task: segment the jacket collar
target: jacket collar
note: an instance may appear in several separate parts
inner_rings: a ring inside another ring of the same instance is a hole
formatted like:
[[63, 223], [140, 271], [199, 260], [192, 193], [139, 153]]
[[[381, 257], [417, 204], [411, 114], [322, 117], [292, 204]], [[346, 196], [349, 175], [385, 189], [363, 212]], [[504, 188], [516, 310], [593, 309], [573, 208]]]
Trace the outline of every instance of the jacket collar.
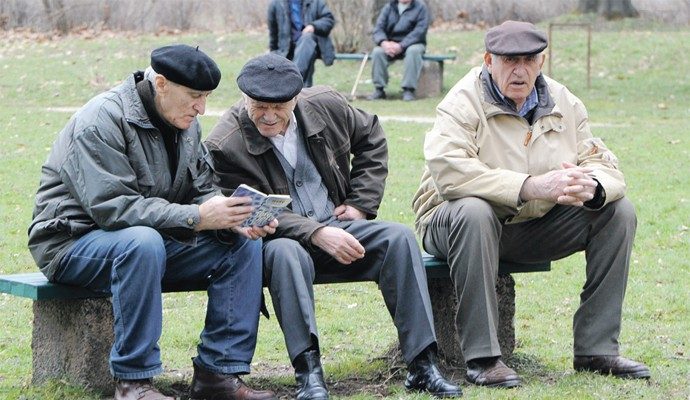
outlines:
[[136, 88], [136, 83], [142, 79], [143, 79], [143, 71], [138, 71], [133, 74], [129, 75], [125, 81], [119, 86], [115, 90], [119, 95], [122, 100], [123, 106], [123, 112], [125, 119], [129, 122], [140, 126], [144, 128], [154, 128], [147, 114], [144, 106]]
[[[302, 101], [298, 98], [297, 103], [294, 111], [299, 129], [299, 132], [308, 140], [315, 137], [320, 137], [322, 132], [325, 130], [326, 124], [323, 119], [309, 103]], [[272, 149], [273, 145], [270, 140], [260, 134], [253, 122], [250, 118], [243, 102], [240, 114], [240, 129], [242, 133], [247, 151], [253, 155], [260, 155]]]

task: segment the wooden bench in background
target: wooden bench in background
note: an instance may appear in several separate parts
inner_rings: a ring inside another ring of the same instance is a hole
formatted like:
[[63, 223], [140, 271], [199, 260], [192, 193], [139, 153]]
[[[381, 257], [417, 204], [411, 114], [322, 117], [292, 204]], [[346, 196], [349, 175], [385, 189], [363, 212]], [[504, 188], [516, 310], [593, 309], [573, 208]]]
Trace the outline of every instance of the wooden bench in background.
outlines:
[[[112, 307], [109, 295], [73, 286], [50, 283], [40, 272], [9, 275], [0, 275], [0, 292], [33, 300], [32, 360], [32, 384], [41, 384], [50, 379], [60, 379], [83, 386], [107, 395], [112, 395], [114, 386], [108, 363], [110, 349], [113, 342], [113, 324]], [[432, 304], [439, 347], [442, 357], [456, 365], [464, 364], [455, 333], [454, 322], [456, 305], [453, 286], [450, 282], [448, 264], [425, 253], [424, 258]], [[501, 262], [497, 287], [499, 298], [499, 340], [504, 355], [509, 357], [515, 347], [514, 326], [515, 298], [514, 281], [510, 273], [550, 270], [550, 263], [522, 264]], [[186, 282], [182, 284], [162, 287], [164, 292], [206, 291], [205, 282]]]
[[[422, 57], [424, 62], [421, 74], [418, 82], [418, 86], [415, 92], [417, 98], [433, 97], [440, 95], [443, 91], [443, 82], [444, 64], [447, 60], [448, 62], [456, 60], [456, 56], [452, 54], [438, 55], [426, 54]], [[335, 60], [363, 61], [366, 53], [336, 53]]]

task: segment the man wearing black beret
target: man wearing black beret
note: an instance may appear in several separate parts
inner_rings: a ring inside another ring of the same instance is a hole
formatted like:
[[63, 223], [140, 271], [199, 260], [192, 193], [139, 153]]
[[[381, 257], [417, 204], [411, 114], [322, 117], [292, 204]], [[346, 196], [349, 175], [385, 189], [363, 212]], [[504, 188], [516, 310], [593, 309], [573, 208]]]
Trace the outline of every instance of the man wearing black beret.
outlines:
[[217, 183], [227, 194], [243, 182], [263, 192], [291, 195], [291, 208], [278, 215], [280, 224], [275, 233], [264, 242], [264, 273], [298, 384], [297, 399], [328, 399], [328, 392], [324, 379], [314, 307], [313, 283], [321, 280], [376, 281], [396, 327], [403, 355], [410, 369], [405, 384], [407, 390], [422, 391], [440, 397], [461, 396], [461, 389], [444, 378], [436, 366], [436, 339], [423, 262], [413, 232], [404, 225], [374, 220], [382, 198], [387, 174], [387, 144], [377, 117], [350, 106], [343, 96], [328, 87], [318, 86], [302, 90], [302, 78], [294, 63], [273, 53], [251, 59], [242, 69], [236, 81], [245, 97], [224, 114], [206, 141], [214, 161]]
[[508, 21], [486, 32], [484, 65], [471, 71], [454, 86], [438, 106], [434, 127], [426, 136], [424, 150], [426, 165], [413, 205], [416, 215], [416, 226], [426, 251], [448, 261], [458, 300], [456, 326], [467, 367], [467, 380], [478, 385], [512, 387], [520, 385], [520, 377], [502, 362], [497, 336], [498, 326], [497, 297], [495, 291], [499, 259], [521, 263], [551, 261], [584, 250], [586, 258], [586, 280], [574, 318], [574, 369], [625, 378], [650, 378], [649, 369], [643, 364], [619, 356], [619, 337], [623, 302], [636, 223], [635, 208], [625, 196], [625, 182], [616, 157], [600, 139], [592, 136], [585, 107], [567, 88], [542, 74], [547, 36], [530, 22]]
[[171, 399], [154, 388], [151, 379], [163, 371], [158, 344], [162, 327], [162, 287], [188, 281], [207, 283], [208, 303], [205, 324], [193, 363], [194, 372], [190, 396], [194, 399], [274, 399], [273, 392], [251, 390], [238, 375], [248, 374], [255, 347], [261, 296], [262, 240], [254, 240], [276, 231], [277, 220], [263, 228], [242, 228], [241, 224], [250, 214], [249, 198], [227, 198], [213, 187], [210, 158], [201, 140], [201, 130], [196, 116], [205, 112], [206, 98], [219, 85], [221, 74], [215, 62], [198, 48], [185, 45], [172, 45], [155, 49], [151, 54], [151, 67], [135, 72], [120, 85], [93, 98], [74, 115], [60, 133], [43, 168], [29, 234], [29, 248], [38, 266], [50, 281], [84, 287], [112, 295], [114, 338], [109, 363], [115, 379], [115, 400], [150, 400]]

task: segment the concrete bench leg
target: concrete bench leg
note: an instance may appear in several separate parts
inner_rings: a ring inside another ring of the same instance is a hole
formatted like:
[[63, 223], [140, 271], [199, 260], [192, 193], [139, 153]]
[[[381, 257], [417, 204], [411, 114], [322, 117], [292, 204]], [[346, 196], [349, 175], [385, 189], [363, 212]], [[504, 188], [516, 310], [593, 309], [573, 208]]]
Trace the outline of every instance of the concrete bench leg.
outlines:
[[442, 62], [430, 61], [424, 61], [417, 88], [415, 92], [417, 98], [422, 98], [439, 96], [443, 89], [443, 66]]
[[63, 379], [70, 383], [86, 387], [106, 395], [112, 395], [114, 391], [113, 378], [109, 370], [109, 355], [113, 340], [113, 326], [112, 305], [109, 298], [79, 300], [44, 300], [34, 301], [33, 306], [34, 315], [32, 341], [33, 369], [32, 384], [40, 384], [50, 379]]
[[[428, 278], [428, 284], [434, 316], [436, 333], [439, 346], [439, 352], [441, 357], [451, 364], [464, 367], [464, 359], [460, 347], [455, 326], [455, 319], [457, 304], [453, 286], [449, 278]], [[514, 317], [515, 313], [515, 282], [510, 274], [499, 274], [496, 288], [498, 297], [499, 319], [498, 337], [503, 357], [506, 358], [511, 356], [515, 347]]]

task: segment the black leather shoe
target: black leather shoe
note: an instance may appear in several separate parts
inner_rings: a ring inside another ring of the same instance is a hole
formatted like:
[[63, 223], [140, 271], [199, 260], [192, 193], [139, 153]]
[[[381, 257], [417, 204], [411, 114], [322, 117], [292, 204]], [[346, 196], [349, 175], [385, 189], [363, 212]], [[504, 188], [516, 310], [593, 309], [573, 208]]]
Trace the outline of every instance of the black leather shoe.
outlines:
[[521, 385], [521, 379], [514, 370], [506, 366], [499, 357], [491, 357], [489, 358], [471, 360], [467, 362], [467, 369], [466, 376], [468, 381], [476, 385], [482, 386], [504, 388], [512, 388]]
[[586, 371], [595, 372], [604, 375], [612, 375], [615, 377], [631, 379], [650, 379], [650, 372], [648, 367], [641, 363], [619, 356], [575, 356], [573, 364], [576, 371]]
[[298, 386], [296, 396], [297, 400], [327, 400], [329, 397], [326, 385], [324, 380], [323, 369], [320, 360], [320, 354], [318, 350], [307, 350], [297, 356], [293, 362], [295, 372], [295, 376]]
[[272, 391], [260, 391], [249, 388], [238, 375], [232, 374], [217, 374], [206, 370], [194, 364], [193, 366], [194, 370], [190, 391], [190, 399], [227, 400], [273, 400], [277, 399], [275, 395]]
[[412, 391], [426, 392], [433, 396], [441, 398], [452, 397], [462, 397], [462, 391], [460, 387], [448, 381], [439, 370], [435, 360], [435, 351], [429, 348], [427, 348], [414, 359], [408, 368], [408, 374], [404, 384], [406, 389]]
[[373, 93], [367, 98], [370, 100], [379, 100], [386, 99], [386, 94], [383, 88], [381, 88], [377, 87]]

